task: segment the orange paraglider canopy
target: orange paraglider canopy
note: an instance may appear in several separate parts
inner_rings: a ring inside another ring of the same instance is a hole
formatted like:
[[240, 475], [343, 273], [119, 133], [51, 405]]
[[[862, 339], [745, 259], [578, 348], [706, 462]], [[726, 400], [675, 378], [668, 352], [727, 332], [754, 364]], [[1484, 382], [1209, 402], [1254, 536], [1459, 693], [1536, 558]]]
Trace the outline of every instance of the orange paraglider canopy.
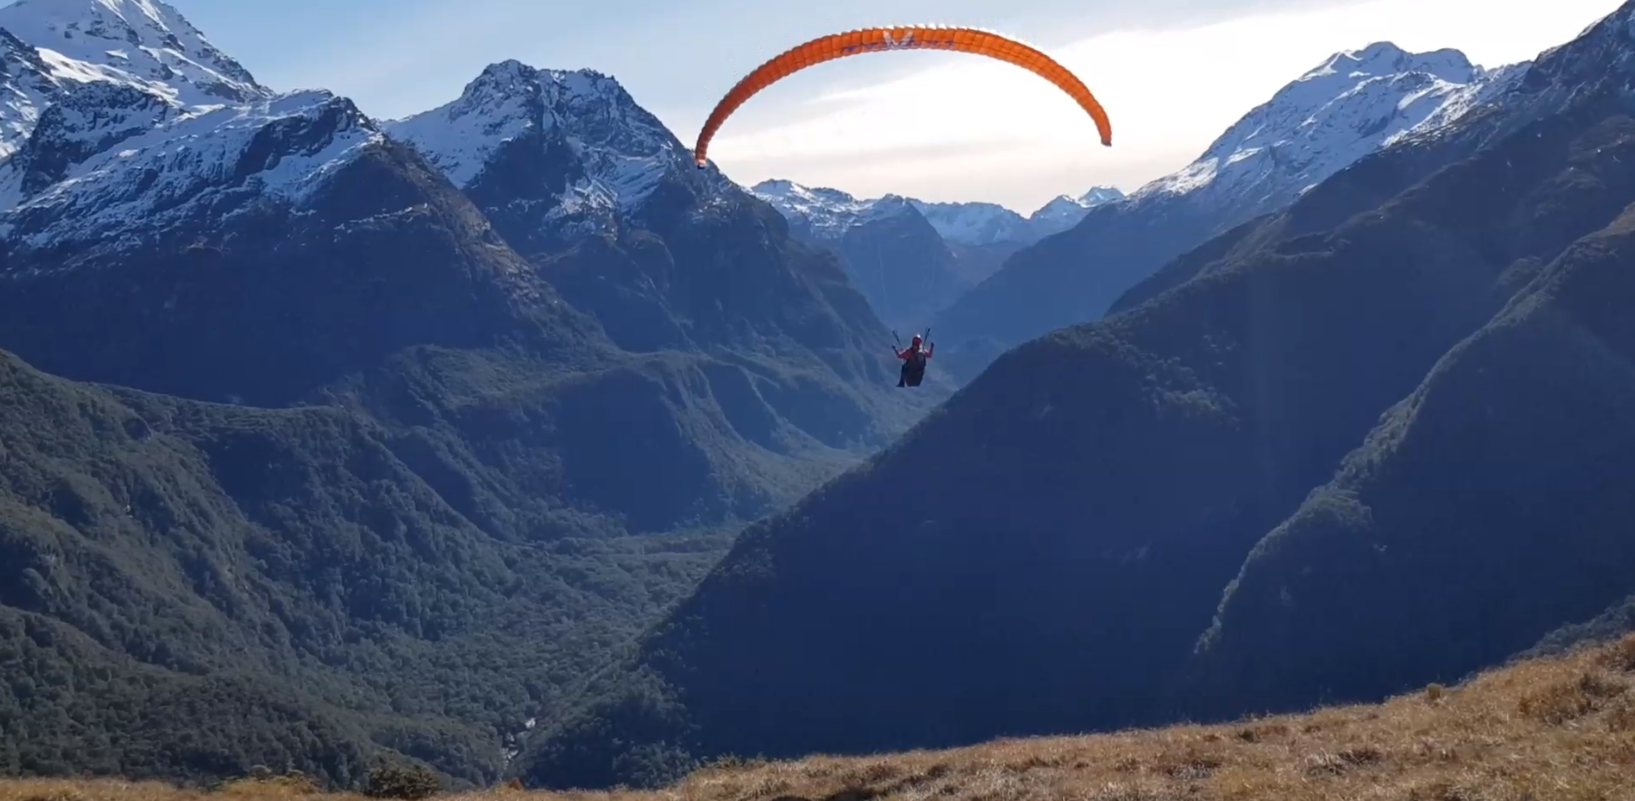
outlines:
[[972, 28], [928, 26], [898, 26], [869, 28], [827, 35], [805, 42], [774, 57], [744, 77], [718, 102], [700, 132], [694, 151], [696, 164], [701, 169], [705, 167], [709, 143], [726, 118], [753, 95], [790, 74], [822, 62], [865, 53], [921, 49], [950, 50], [984, 55], [1025, 68], [1050, 81], [1073, 98], [1095, 121], [1102, 145], [1111, 146], [1111, 125], [1104, 109], [1080, 79], [1056, 61], [1039, 50], [999, 34]]

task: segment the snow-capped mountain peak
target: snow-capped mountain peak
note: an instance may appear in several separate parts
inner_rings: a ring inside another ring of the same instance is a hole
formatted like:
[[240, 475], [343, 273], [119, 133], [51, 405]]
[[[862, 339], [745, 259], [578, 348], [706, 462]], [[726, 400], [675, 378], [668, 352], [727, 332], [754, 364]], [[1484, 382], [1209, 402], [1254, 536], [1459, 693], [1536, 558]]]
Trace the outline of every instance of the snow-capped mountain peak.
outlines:
[[0, 27], [37, 48], [52, 78], [79, 83], [100, 80], [131, 83], [185, 105], [254, 101], [271, 97], [275, 93], [257, 83], [243, 66], [216, 48], [174, 8], [159, 0], [21, 0], [0, 9]]
[[1076, 199], [1077, 204], [1083, 207], [1090, 208], [1100, 205], [1124, 199], [1126, 196], [1124, 192], [1114, 187], [1094, 187], [1083, 195]]
[[563, 202], [613, 206], [626, 213], [641, 203], [670, 171], [693, 165], [685, 147], [657, 118], [640, 106], [614, 78], [593, 70], [560, 70], [533, 68], [514, 59], [492, 64], [467, 85], [459, 98], [432, 110], [381, 124], [390, 136], [413, 144], [456, 185], [468, 188], [480, 180], [504, 147], [528, 138], [542, 148], [559, 143], [567, 146], [579, 163], [579, 172], [563, 191]]
[[392, 136], [412, 143], [457, 186], [467, 186], [476, 178], [499, 145], [542, 123], [543, 108], [537, 72], [513, 59], [489, 65], [467, 85], [459, 98], [438, 108], [397, 120], [384, 121], [381, 126]]
[[1048, 202], [1029, 216], [1028, 221], [1040, 238], [1068, 229], [1081, 220], [1092, 208], [1125, 199], [1124, 193], [1114, 187], [1095, 187], [1078, 197], [1062, 195]]
[[750, 187], [748, 191], [772, 205], [793, 222], [801, 222], [817, 238], [836, 238], [861, 220], [862, 216], [870, 210], [874, 201], [864, 201], [840, 190], [823, 187], [809, 187], [789, 180], [769, 179]]
[[1446, 123], [1498, 89], [1514, 70], [1485, 70], [1472, 64], [1459, 50], [1446, 49], [1413, 54], [1389, 42], [1376, 42], [1363, 48], [1335, 54], [1282, 89], [1231, 126], [1189, 167], [1144, 186], [1135, 195], [1190, 193], [1208, 187], [1212, 193], [1224, 193], [1219, 202], [1279, 205], [1362, 157], [1417, 131]]
[[874, 220], [908, 214], [918, 213], [917, 205], [913, 200], [897, 194], [887, 194], [867, 205], [866, 209], [860, 216], [860, 221]]
[[1341, 78], [1412, 72], [1424, 72], [1454, 83], [1468, 83], [1480, 72], [1461, 51], [1449, 48], [1418, 54], [1413, 54], [1388, 41], [1374, 42], [1364, 48], [1336, 53], [1323, 64], [1298, 79], [1295, 84], [1318, 82], [1337, 76]]
[[262, 86], [237, 62], [220, 51], [172, 7], [158, 0], [21, 0], [0, 9], [0, 228], [16, 271], [64, 270], [99, 253], [149, 247], [164, 237], [215, 231], [245, 208], [297, 208], [340, 167], [385, 136], [350, 101], [319, 90], [279, 94]]

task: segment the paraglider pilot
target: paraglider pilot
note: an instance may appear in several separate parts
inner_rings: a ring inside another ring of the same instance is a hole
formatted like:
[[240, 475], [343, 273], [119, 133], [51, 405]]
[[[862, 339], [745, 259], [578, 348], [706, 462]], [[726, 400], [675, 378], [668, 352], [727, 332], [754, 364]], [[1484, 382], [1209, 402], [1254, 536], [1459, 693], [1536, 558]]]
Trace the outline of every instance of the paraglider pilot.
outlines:
[[918, 334], [914, 334], [908, 347], [896, 352], [897, 357], [903, 360], [897, 387], [918, 387], [924, 378], [927, 360], [932, 357], [934, 343], [922, 347], [922, 337]]

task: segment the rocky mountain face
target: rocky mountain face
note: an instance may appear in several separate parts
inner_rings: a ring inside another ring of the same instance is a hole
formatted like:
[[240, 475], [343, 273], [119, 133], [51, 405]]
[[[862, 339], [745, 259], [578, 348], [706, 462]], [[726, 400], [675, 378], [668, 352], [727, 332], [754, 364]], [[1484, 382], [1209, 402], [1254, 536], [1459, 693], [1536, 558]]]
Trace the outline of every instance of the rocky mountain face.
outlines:
[[11, 101], [0, 105], [0, 158], [9, 157], [26, 138], [37, 122], [39, 114], [51, 101], [60, 96], [64, 84], [51, 73], [39, 50], [18, 39], [4, 28], [0, 28], [0, 88]]
[[1616, 617], [1635, 589], [1627, 543], [1630, 414], [1635, 414], [1634, 341], [1622, 311], [1632, 303], [1629, 205], [1635, 202], [1635, 108], [1627, 98], [1632, 2], [1570, 44], [1544, 54], [1482, 107], [1357, 161], [1275, 212], [1209, 241], [1123, 313], [1040, 337], [1010, 351], [895, 445], [745, 534], [692, 595], [645, 636], [635, 656], [589, 688], [573, 716], [535, 737], [519, 768], [531, 782], [554, 787], [660, 782], [714, 755], [868, 752], [1297, 708], [1325, 701], [1379, 698], [1495, 664], [1568, 626]]
[[1513, 83], [1522, 64], [1486, 71], [1451, 49], [1413, 55], [1389, 43], [1376, 43], [1360, 50], [1339, 53], [1291, 83], [1228, 129], [1192, 165], [1140, 188], [1126, 200], [1092, 209], [1072, 228], [1016, 253], [994, 274], [939, 315], [935, 325], [948, 336], [948, 366], [966, 381], [1009, 347], [1058, 328], [1099, 318], [1119, 297], [1173, 259], [1247, 221], [1282, 208], [1360, 158], [1413, 133], [1440, 127]]
[[826, 246], [836, 252], [853, 283], [862, 291], [881, 318], [899, 332], [922, 331], [934, 312], [949, 304], [965, 286], [962, 267], [968, 267], [919, 211], [906, 200], [898, 198], [880, 202]]
[[[630, 168], [636, 147], [681, 150], [610, 78], [494, 64], [467, 91], [473, 114], [516, 108], [538, 150], [499, 146], [464, 167], [424, 139], [437, 117], [385, 124], [328, 91], [277, 92], [263, 87], [166, 4], [147, 0], [25, 0], [0, 9], [0, 60], [9, 97], [0, 118], [10, 155], [0, 165], [0, 397], [0, 520], [0, 660], [31, 665], [0, 697], [0, 765], [16, 772], [225, 777], [259, 764], [291, 765], [344, 784], [383, 751], [476, 783], [497, 778], [522, 732], [701, 573], [738, 523], [783, 507], [906, 427], [937, 396], [897, 391], [887, 332], [831, 254], [795, 242], [779, 213], [708, 171]], [[240, 702], [266, 711], [255, 728], [225, 725]]]
[[894, 331], [922, 330], [933, 313], [949, 303], [970, 284], [962, 277], [970, 271], [914, 201], [896, 196], [861, 202], [838, 189], [811, 189], [786, 181], [765, 181], [750, 189], [755, 195], [772, 204], [787, 221], [793, 235], [810, 246], [834, 253], [851, 281], [863, 292], [871, 309]]

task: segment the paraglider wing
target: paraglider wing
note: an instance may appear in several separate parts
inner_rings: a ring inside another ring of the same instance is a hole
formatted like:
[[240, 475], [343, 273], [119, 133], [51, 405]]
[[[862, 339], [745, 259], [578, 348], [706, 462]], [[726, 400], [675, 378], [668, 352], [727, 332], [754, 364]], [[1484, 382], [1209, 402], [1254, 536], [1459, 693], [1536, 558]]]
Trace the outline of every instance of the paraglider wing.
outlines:
[[909, 49], [929, 49], [948, 50], [984, 55], [1025, 68], [1050, 81], [1074, 99], [1095, 121], [1102, 145], [1111, 146], [1111, 125], [1103, 108], [1081, 80], [1053, 59], [1035, 48], [996, 33], [965, 27], [902, 26], [869, 28], [822, 36], [794, 47], [769, 60], [743, 78], [718, 102], [700, 132], [694, 151], [697, 167], [704, 169], [709, 143], [726, 118], [752, 96], [773, 83], [799, 70], [834, 59], [867, 53]]

